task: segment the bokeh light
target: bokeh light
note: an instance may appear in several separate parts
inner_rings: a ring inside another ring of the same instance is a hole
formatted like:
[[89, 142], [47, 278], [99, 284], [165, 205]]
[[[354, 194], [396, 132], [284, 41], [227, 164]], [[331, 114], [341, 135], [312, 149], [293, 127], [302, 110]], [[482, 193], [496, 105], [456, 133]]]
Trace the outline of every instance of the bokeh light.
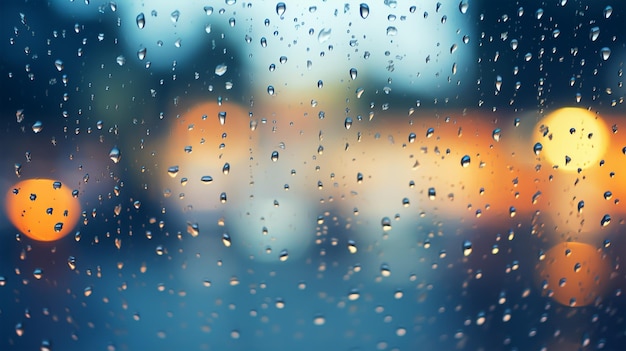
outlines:
[[32, 239], [40, 241], [54, 241], [60, 239], [70, 232], [78, 220], [80, 212], [80, 205], [77, 199], [72, 195], [72, 191], [65, 186], [61, 182], [50, 179], [28, 179], [15, 184], [6, 195], [6, 206], [8, 218], [19, 231]]
[[601, 251], [588, 244], [577, 242], [564, 242], [554, 246], [545, 253], [545, 258], [539, 263], [537, 272], [542, 285], [548, 283], [542, 287], [543, 293], [564, 306], [578, 307], [585, 306], [593, 303], [604, 294], [608, 285], [610, 266]]

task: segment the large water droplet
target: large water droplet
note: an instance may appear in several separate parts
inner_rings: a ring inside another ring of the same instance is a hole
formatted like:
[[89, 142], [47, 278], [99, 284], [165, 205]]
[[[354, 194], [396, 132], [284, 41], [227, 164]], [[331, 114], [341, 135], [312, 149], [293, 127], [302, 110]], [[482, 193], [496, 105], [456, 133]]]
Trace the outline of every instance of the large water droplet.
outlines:
[[459, 4], [459, 9], [462, 14], [466, 14], [468, 10], [469, 6], [469, 1], [467, 0], [462, 0]]
[[613, 10], [612, 6], [609, 5], [608, 7], [607, 5], [603, 11], [603, 14], [606, 20], [607, 19], [612, 15]]
[[611, 54], [611, 52], [610, 48], [606, 47], [603, 47], [600, 51], [601, 56], [604, 61], [608, 60]]
[[286, 10], [286, 6], [284, 2], [279, 2], [276, 6], [276, 12], [278, 16], [282, 18]]
[[356, 68], [351, 68], [349, 71], [350, 76], [352, 80], [355, 80], [357, 77], [358, 73]]
[[177, 23], [179, 19], [180, 15], [180, 11], [178, 10], [176, 10], [171, 13], [171, 17], [170, 18], [173, 23]]
[[384, 217], [381, 221], [381, 223], [383, 231], [388, 231], [392, 229], [391, 220], [389, 217]]
[[140, 48], [137, 52], [137, 56], [139, 60], [144, 60], [146, 56], [147, 50], [146, 48]]
[[144, 13], [141, 13], [137, 15], [136, 20], [137, 27], [140, 29], [143, 29], [145, 26], [145, 17]]
[[125, 64], [126, 60], [124, 56], [123, 55], [119, 55], [116, 59], [116, 61], [119, 66], [123, 66]]
[[462, 167], [468, 167], [470, 164], [471, 160], [469, 155], [464, 155], [461, 159], [461, 163]]
[[609, 225], [611, 220], [611, 216], [609, 214], [605, 214], [602, 218], [600, 224], [602, 225], [600, 226], [605, 226]]
[[117, 163], [120, 161], [121, 157], [121, 153], [119, 149], [115, 146], [110, 150], [109, 154], [109, 158], [115, 163]]
[[534, 150], [535, 155], [539, 155], [541, 152], [543, 148], [543, 146], [540, 142], [536, 142], [533, 147], [533, 152]]
[[366, 19], [369, 15], [370, 10], [368, 5], [364, 3], [361, 3], [360, 6], [360, 16], [364, 19]]
[[273, 86], [271, 85], [270, 84], [267, 88], [267, 91], [269, 95], [273, 96], [275, 94], [275, 90]]
[[597, 26], [590, 28], [590, 30], [589, 37], [591, 41], [595, 41], [598, 39], [600, 32], [600, 28]]
[[318, 37], [318, 41], [319, 43], [323, 43], [329, 40], [331, 35], [331, 28], [324, 28], [319, 32]]

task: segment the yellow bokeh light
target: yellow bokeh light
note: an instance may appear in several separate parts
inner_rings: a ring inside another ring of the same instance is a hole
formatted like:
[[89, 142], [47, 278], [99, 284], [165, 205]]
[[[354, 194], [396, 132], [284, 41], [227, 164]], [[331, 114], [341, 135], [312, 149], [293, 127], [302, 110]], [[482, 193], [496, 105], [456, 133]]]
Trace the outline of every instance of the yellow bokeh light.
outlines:
[[587, 168], [598, 163], [607, 150], [609, 136], [606, 125], [600, 118], [590, 111], [580, 108], [561, 108], [551, 113], [538, 122], [533, 138], [533, 143], [540, 142], [542, 150], [535, 150], [538, 154], [552, 164], [565, 171], [574, 171]]
[[60, 239], [70, 232], [77, 222], [80, 214], [80, 206], [78, 200], [72, 196], [72, 191], [60, 182], [49, 179], [28, 179], [15, 184], [8, 192], [6, 196], [6, 208], [8, 217], [12, 224], [22, 233], [35, 240], [42, 241], [52, 241]]
[[564, 242], [556, 245], [545, 253], [545, 257], [538, 266], [537, 272], [541, 282], [547, 283], [542, 292], [561, 304], [573, 307], [579, 307], [591, 304], [604, 293], [607, 287], [610, 267], [608, 262], [598, 250], [589, 244], [577, 242]]

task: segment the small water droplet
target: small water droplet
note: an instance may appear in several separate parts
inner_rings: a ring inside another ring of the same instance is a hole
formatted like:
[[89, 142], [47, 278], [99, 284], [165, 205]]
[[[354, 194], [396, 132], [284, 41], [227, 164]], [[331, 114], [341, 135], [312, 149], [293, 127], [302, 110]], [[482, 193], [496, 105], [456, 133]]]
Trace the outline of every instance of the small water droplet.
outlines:
[[539, 155], [541, 152], [543, 148], [543, 146], [540, 142], [536, 142], [533, 147], [533, 152], [534, 150], [535, 155]]
[[136, 20], [137, 27], [140, 29], [143, 29], [145, 26], [145, 17], [144, 13], [141, 13], [137, 15]]
[[435, 200], [436, 196], [436, 189], [434, 187], [430, 187], [428, 190], [428, 196], [430, 200]]
[[386, 30], [386, 35], [389, 36], [395, 36], [399, 33], [398, 32], [397, 28], [393, 26], [388, 26]]
[[280, 253], [279, 255], [279, 259], [282, 263], [283, 262], [288, 260], [288, 251], [287, 249], [283, 249]]
[[385, 231], [386, 232], [391, 230], [392, 229], [391, 220], [389, 217], [384, 217], [383, 219], [382, 217], [381, 223], [383, 231]]
[[277, 162], [279, 158], [279, 154], [278, 151], [273, 151], [271, 154], [271, 159], [273, 162]]
[[590, 29], [589, 37], [591, 41], [595, 41], [598, 39], [600, 32], [600, 28], [597, 26], [595, 26]]
[[603, 47], [600, 51], [601, 56], [604, 61], [608, 60], [611, 54], [611, 52], [610, 48], [606, 47]]
[[32, 125], [32, 129], [34, 133], [39, 133], [43, 129], [43, 125], [41, 121], [37, 121]]
[[494, 141], [498, 142], [500, 141], [501, 133], [501, 129], [499, 128], [495, 128], [492, 133], [492, 137]]
[[355, 301], [359, 299], [360, 295], [360, 293], [358, 289], [351, 289], [348, 294], [348, 300], [353, 301]]
[[34, 275], [35, 279], [40, 280], [43, 276], [43, 270], [40, 268], [35, 268], [33, 272], [33, 277]]
[[470, 164], [471, 160], [469, 155], [464, 155], [461, 159], [461, 163], [462, 167], [468, 167]]
[[266, 46], [267, 48], [267, 39], [264, 37], [263, 36], [260, 40], [260, 42], [261, 46], [265, 48]]
[[426, 133], [426, 137], [429, 138], [433, 136], [434, 132], [434, 128], [428, 128]]
[[171, 13], [170, 18], [173, 23], [177, 23], [180, 17], [180, 11], [178, 10], [176, 10]]
[[139, 60], [144, 60], [146, 56], [147, 50], [146, 48], [140, 48], [137, 52], [137, 56]]
[[324, 316], [320, 315], [318, 315], [313, 318], [313, 324], [317, 326], [321, 326], [325, 324], [326, 320]]
[[273, 86], [271, 85], [270, 84], [267, 88], [267, 91], [270, 96], [273, 96], [275, 94], [275, 90]]
[[223, 204], [227, 202], [227, 194], [224, 192], [223, 191], [220, 195], [220, 202]]
[[358, 250], [356, 244], [354, 240], [348, 240], [347, 246], [348, 250], [351, 254], [355, 254], [357, 251]]
[[467, 257], [468, 256], [472, 253], [472, 245], [471, 241], [467, 240], [466, 239], [463, 243], [462, 248], [463, 255]]
[[364, 3], [362, 3], [361, 2], [359, 12], [360, 10], [360, 16], [364, 19], [366, 19], [369, 15], [370, 10], [368, 5]]
[[63, 70], [64, 69], [64, 65], [62, 60], [58, 59], [56, 60], [55, 60], [54, 64], [56, 68], [59, 72]]
[[203, 8], [207, 16], [212, 14], [214, 10], [213, 7], [209, 6], [204, 6], [204, 8]]
[[115, 146], [110, 150], [109, 154], [109, 158], [115, 163], [117, 163], [120, 161], [121, 157], [121, 153], [119, 149]]
[[230, 247], [231, 245], [231, 238], [229, 234], [227, 233], [223, 233], [222, 238], [222, 242], [225, 247]]
[[227, 65], [222, 63], [223, 64], [219, 64], [215, 67], [215, 71], [214, 71], [217, 76], [222, 76], [226, 73], [228, 68]]
[[126, 60], [124, 56], [123, 55], [119, 55], [116, 59], [116, 61], [119, 66], [123, 66], [126, 62]]
[[357, 77], [358, 73], [356, 68], [352, 68], [349, 70], [349, 74], [352, 80], [355, 80]]
[[611, 220], [611, 216], [609, 214], [605, 214], [602, 218], [600, 222], [601, 226], [604, 226], [602, 227], [609, 225]]
[[229, 174], [230, 170], [230, 165], [229, 163], [225, 163], [222, 169], [223, 174], [225, 175]]
[[76, 258], [73, 256], [69, 256], [67, 260], [67, 263], [69, 267], [71, 270], [75, 270], [76, 266]]
[[380, 267], [380, 271], [382, 276], [384, 277], [388, 277], [391, 275], [391, 271], [389, 265], [385, 263], [382, 263]]
[[539, 20], [541, 19], [544, 13], [544, 10], [541, 8], [540, 8], [536, 10], [535, 15], [536, 19]]
[[205, 184], [209, 184], [212, 183], [213, 179], [212, 176], [207, 175], [200, 177], [201, 182]]
[[318, 35], [318, 41], [319, 43], [323, 43], [329, 40], [331, 35], [331, 28], [324, 28], [322, 29], [321, 29]]
[[346, 117], [344, 122], [344, 126], [346, 130], [349, 130], [351, 128], [353, 121], [351, 117]]

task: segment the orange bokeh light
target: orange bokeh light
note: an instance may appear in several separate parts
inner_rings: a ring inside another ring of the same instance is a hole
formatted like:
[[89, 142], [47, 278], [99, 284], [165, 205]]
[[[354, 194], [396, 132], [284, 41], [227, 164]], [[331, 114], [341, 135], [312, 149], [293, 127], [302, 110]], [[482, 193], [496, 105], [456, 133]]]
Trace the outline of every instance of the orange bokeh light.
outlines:
[[22, 233], [35, 240], [42, 241], [54, 241], [60, 239], [70, 232], [77, 222], [80, 214], [80, 204], [69, 189], [60, 182], [49, 179], [28, 179], [15, 184], [8, 192], [6, 196], [6, 208], [8, 217], [12, 224]]
[[547, 286], [542, 292], [561, 304], [573, 307], [579, 307], [591, 304], [604, 293], [607, 288], [610, 268], [609, 264], [603, 255], [594, 247], [588, 244], [576, 242], [564, 242], [556, 245], [546, 252], [543, 261], [539, 263], [537, 273], [541, 282], [547, 282]]

